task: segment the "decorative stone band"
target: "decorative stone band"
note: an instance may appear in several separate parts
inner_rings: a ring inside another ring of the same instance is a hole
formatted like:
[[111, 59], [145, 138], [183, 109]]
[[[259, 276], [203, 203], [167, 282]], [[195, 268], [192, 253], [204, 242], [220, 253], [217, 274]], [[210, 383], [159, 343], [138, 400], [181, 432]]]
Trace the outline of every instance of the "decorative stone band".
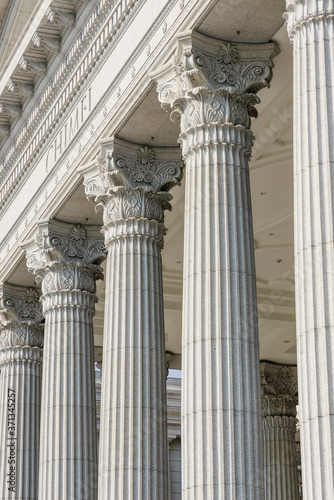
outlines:
[[70, 313], [74, 316], [80, 311], [81, 320], [91, 321], [95, 311], [95, 303], [97, 302], [97, 298], [95, 294], [84, 290], [76, 289], [74, 290], [66, 290], [46, 292], [41, 299], [43, 303], [43, 309], [45, 313], [51, 310], [60, 309], [67, 315]]
[[273, 58], [279, 53], [279, 47], [274, 43], [260, 44], [248, 44], [224, 42], [195, 32], [188, 31], [178, 35], [176, 52], [167, 63], [150, 75], [157, 84], [158, 95], [163, 108], [170, 113], [172, 119], [181, 115], [181, 132], [185, 132], [190, 128], [194, 128], [201, 125], [206, 126], [212, 123], [232, 123], [236, 125], [241, 124], [248, 128], [250, 124], [250, 116], [256, 116], [254, 105], [258, 103], [260, 99], [255, 95], [262, 87], [269, 87], [269, 83], [272, 77]]
[[[0, 349], [5, 349], [10, 348], [5, 356], [7, 360], [9, 353], [13, 353], [17, 347], [43, 348], [43, 327], [40, 323], [43, 321], [42, 306], [40, 302], [40, 291], [33, 288], [26, 288], [5, 283], [0, 288], [0, 316], [1, 320], [0, 335]], [[13, 354], [16, 360], [17, 356]], [[29, 351], [21, 351], [26, 353]]]
[[[84, 182], [87, 198], [96, 203], [98, 209], [103, 209], [104, 230], [105, 234], [109, 225], [113, 225], [116, 221], [148, 219], [163, 223], [164, 219], [164, 211], [171, 208], [170, 201], [173, 197], [168, 192], [174, 185], [179, 185], [182, 178], [183, 163], [181, 162], [179, 148], [150, 148], [146, 146], [141, 147], [136, 144], [113, 137], [101, 141], [101, 154], [96, 161], [80, 169]], [[143, 223], [128, 226], [124, 234], [131, 234], [131, 228], [136, 232], [141, 229], [146, 230], [147, 226]], [[121, 228], [118, 224], [117, 231]]]
[[112, 241], [128, 240], [129, 242], [139, 238], [156, 243], [161, 250], [163, 247], [163, 239], [165, 232], [165, 226], [155, 220], [150, 220], [146, 218], [139, 219], [122, 219], [110, 222], [108, 225], [104, 225], [102, 229], [105, 235], [105, 242], [108, 247]]
[[286, 366], [278, 365], [266, 362], [260, 362], [262, 397], [262, 418], [281, 416], [293, 417], [295, 421], [296, 413], [296, 406], [298, 401], [297, 392], [297, 370], [296, 366]]
[[[23, 246], [27, 254], [27, 266], [29, 271], [34, 273], [42, 284], [43, 301], [45, 306], [50, 292], [59, 292], [73, 290], [85, 291], [94, 294], [96, 289], [95, 280], [103, 278], [102, 269], [99, 264], [106, 258], [106, 252], [100, 231], [100, 227], [94, 226], [76, 226], [54, 220], [37, 222], [38, 229], [34, 240], [26, 242]], [[49, 305], [52, 306], [52, 300]]]
[[324, 0], [286, 0], [286, 11], [283, 15], [287, 22], [287, 29], [290, 40], [292, 41], [301, 30], [313, 24], [320, 22], [327, 22], [332, 26], [331, 30], [333, 33], [334, 10], [332, 1]]
[[188, 129], [180, 134], [180, 141], [182, 145], [182, 152], [184, 160], [194, 151], [207, 149], [211, 146], [224, 147], [225, 154], [227, 163], [239, 164], [238, 159], [243, 155], [247, 160], [250, 158], [254, 137], [252, 131], [241, 125], [235, 125], [228, 123], [221, 124], [219, 123], [212, 123], [207, 125], [202, 124]]
[[7, 347], [0, 349], [0, 367], [5, 364], [10, 363], [17, 363], [26, 362], [36, 364], [42, 364], [43, 351], [40, 347], [20, 346], [16, 346], [14, 347]]

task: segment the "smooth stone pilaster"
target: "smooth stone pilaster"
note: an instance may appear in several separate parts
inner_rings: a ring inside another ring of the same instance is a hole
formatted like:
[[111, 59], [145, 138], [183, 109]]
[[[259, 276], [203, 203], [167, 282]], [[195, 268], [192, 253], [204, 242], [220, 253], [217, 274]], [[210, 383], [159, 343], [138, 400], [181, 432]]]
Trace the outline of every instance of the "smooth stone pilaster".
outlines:
[[99, 499], [145, 500], [151, 498], [163, 500], [168, 498], [168, 470], [165, 357], [161, 252], [164, 232], [164, 210], [169, 207], [171, 196], [167, 191], [181, 180], [182, 166], [178, 149], [173, 150], [142, 147], [115, 138], [102, 141], [101, 156], [97, 164], [93, 164], [82, 171], [85, 178], [86, 193], [103, 207], [105, 241], [108, 248], [102, 382], [99, 477]]
[[256, 116], [254, 105], [259, 101], [255, 93], [261, 88], [268, 85], [271, 78], [272, 57], [279, 52], [275, 44], [232, 44], [190, 32], [179, 35], [177, 50], [171, 61], [155, 72], [152, 77], [158, 84], [159, 99], [172, 118], [180, 118], [181, 131], [180, 140], [186, 167], [184, 273], [182, 353], [182, 449], [183, 499], [263, 499], [262, 480], [263, 476], [257, 314], [251, 206], [248, 164], [253, 138], [250, 128], [250, 116]]
[[334, 319], [334, 207], [333, 203], [334, 183], [334, 37], [334, 5], [332, 0], [288, 0], [286, 17], [289, 36], [293, 44], [294, 74], [294, 173], [295, 267], [296, 317], [299, 411], [304, 499], [334, 499], [334, 346], [333, 341]]
[[0, 480], [0, 499], [38, 500], [38, 465], [40, 434], [40, 414], [43, 332], [43, 326], [40, 324], [43, 318], [41, 304], [39, 300], [40, 292], [32, 288], [28, 289], [11, 285], [5, 284], [0, 289], [1, 296], [0, 313], [1, 318], [0, 333]]
[[299, 500], [296, 437], [297, 372], [297, 368], [293, 366], [284, 366], [261, 361], [260, 365], [262, 392], [262, 422], [264, 441], [264, 474], [265, 500]]
[[41, 412], [41, 437], [40, 462], [39, 500], [66, 500], [70, 499], [93, 500], [97, 498], [97, 457], [93, 322], [96, 298], [95, 293], [95, 280], [102, 278], [102, 270], [98, 264], [105, 259], [105, 252], [99, 229], [91, 226], [75, 226], [54, 221], [39, 223], [35, 242], [26, 243], [28, 269], [36, 274], [42, 285], [42, 299], [45, 318], [45, 331], [43, 377]]

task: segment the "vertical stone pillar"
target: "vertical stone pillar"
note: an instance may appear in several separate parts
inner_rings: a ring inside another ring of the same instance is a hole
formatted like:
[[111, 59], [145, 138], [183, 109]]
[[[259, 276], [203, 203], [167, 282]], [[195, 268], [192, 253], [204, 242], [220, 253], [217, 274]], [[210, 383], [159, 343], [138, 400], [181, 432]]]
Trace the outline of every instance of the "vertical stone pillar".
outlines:
[[164, 210], [171, 208], [169, 202], [172, 198], [168, 191], [175, 185], [179, 184], [182, 174], [182, 165], [178, 148], [174, 149], [141, 147], [116, 138], [102, 141], [102, 152], [98, 162], [82, 170], [88, 197], [96, 200], [103, 209], [103, 231], [108, 249], [102, 384], [99, 478], [99, 499], [167, 499], [168, 463], [167, 452], [165, 350], [161, 254], [164, 231]]
[[93, 329], [93, 318], [96, 299], [95, 290], [95, 279], [102, 279], [102, 270], [99, 265], [105, 257], [104, 247], [99, 228], [91, 226], [75, 226], [53, 220], [39, 223], [35, 241], [26, 244], [28, 270], [35, 273], [42, 286], [42, 299], [45, 321], [44, 355], [41, 412], [41, 431], [39, 500], [65, 500], [69, 499], [94, 500], [97, 495], [97, 463], [96, 418], [94, 362]]
[[262, 498], [262, 450], [256, 290], [248, 161], [253, 141], [250, 125], [250, 116], [256, 116], [254, 105], [259, 102], [256, 92], [269, 84], [271, 78], [272, 58], [279, 52], [276, 44], [234, 44], [189, 32], [179, 35], [176, 53], [168, 63], [151, 75], [158, 85], [159, 99], [166, 110], [171, 112], [171, 118], [180, 117], [182, 151], [186, 164], [185, 225], [182, 360], [183, 369], [182, 442], [183, 499], [257, 499]]
[[38, 464], [39, 446], [42, 348], [43, 344], [42, 308], [39, 299], [40, 294], [36, 289], [19, 287], [7, 284], [0, 287], [0, 314], [1, 318], [0, 333], [0, 480], [0, 500], [10, 499], [31, 500], [38, 500]]
[[334, 207], [333, 203], [334, 189], [334, 68], [333, 64], [334, 42], [334, 0], [286, 0], [287, 10], [286, 17], [289, 36], [293, 44], [294, 74], [294, 203], [296, 319], [298, 382], [303, 483], [303, 494], [306, 499], [320, 498], [328, 500], [334, 498], [334, 346], [333, 342], [334, 316]]
[[299, 500], [298, 487], [296, 433], [297, 375], [295, 366], [283, 366], [266, 362], [260, 362], [262, 393], [262, 421], [264, 441], [264, 474], [265, 500]]

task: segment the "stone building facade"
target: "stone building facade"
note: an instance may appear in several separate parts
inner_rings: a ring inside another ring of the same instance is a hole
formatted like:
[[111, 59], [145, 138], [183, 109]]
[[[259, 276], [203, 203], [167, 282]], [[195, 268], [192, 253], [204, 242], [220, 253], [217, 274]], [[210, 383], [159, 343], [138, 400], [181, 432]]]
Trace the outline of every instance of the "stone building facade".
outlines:
[[0, 499], [41, 500], [174, 499], [277, 500], [330, 500], [334, 498], [333, 285], [333, 213], [334, 125], [333, 102], [334, 0], [85, 0], [12, 0], [0, 4], [0, 427]]

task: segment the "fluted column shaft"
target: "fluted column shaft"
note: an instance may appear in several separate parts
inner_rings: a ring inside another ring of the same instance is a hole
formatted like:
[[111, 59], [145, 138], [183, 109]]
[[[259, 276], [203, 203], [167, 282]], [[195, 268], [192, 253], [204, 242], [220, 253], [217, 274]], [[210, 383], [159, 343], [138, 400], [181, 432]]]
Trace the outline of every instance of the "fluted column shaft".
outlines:
[[270, 81], [272, 64], [270, 57], [277, 53], [274, 44], [265, 45], [260, 55], [257, 47], [214, 40], [197, 33], [185, 33], [180, 35], [175, 57], [152, 76], [158, 84], [159, 99], [166, 110], [170, 110], [172, 119], [179, 116], [181, 129], [180, 141], [186, 165], [184, 267], [182, 349], [182, 490], [184, 499], [263, 499], [262, 479], [263, 475], [256, 291], [253, 235], [248, 162], [253, 139], [250, 127], [250, 116], [256, 116], [254, 106], [258, 101], [255, 92]]
[[265, 500], [299, 500], [296, 455], [296, 418], [287, 416], [268, 416], [263, 419], [264, 453], [265, 494]]
[[100, 475], [99, 492], [100, 498], [120, 498], [124, 499], [167, 498], [167, 442], [165, 376], [165, 350], [162, 285], [161, 252], [161, 229], [156, 221], [141, 220], [118, 221], [115, 225], [115, 232], [108, 242], [109, 250], [107, 264], [106, 305], [103, 356], [100, 455]]
[[139, 147], [135, 144], [114, 137], [101, 141], [101, 155], [96, 162], [82, 168], [87, 197], [98, 203], [103, 210], [105, 243], [108, 248], [102, 382], [99, 475], [99, 499], [147, 500], [151, 499], [168, 500], [168, 468], [165, 351], [161, 253], [164, 231], [164, 210], [172, 208], [169, 203], [172, 197], [168, 192], [175, 185], [179, 184], [182, 174], [182, 166], [178, 149]]
[[71, 291], [51, 292], [43, 296], [45, 316], [45, 331], [43, 385], [41, 415], [40, 482], [39, 499], [95, 499], [97, 492], [97, 448], [94, 363], [93, 348], [93, 331], [92, 322], [96, 298], [94, 294], [79, 290]]
[[297, 373], [296, 366], [284, 366], [267, 362], [260, 363], [262, 398], [262, 424], [264, 440], [264, 470], [265, 500], [299, 500], [298, 481], [296, 435]]
[[93, 500], [97, 498], [97, 442], [94, 365], [93, 320], [96, 299], [95, 292], [95, 280], [101, 277], [101, 268], [96, 264], [104, 258], [104, 252], [98, 229], [92, 234], [85, 234], [93, 231], [90, 227], [73, 226], [55, 221], [48, 223], [40, 223], [35, 243], [27, 244], [27, 268], [36, 274], [42, 283], [42, 299], [45, 318], [45, 330], [43, 376], [41, 410], [41, 430], [39, 500]]
[[306, 500], [317, 498], [328, 500], [334, 498], [334, 349], [333, 341], [334, 317], [334, 215], [333, 207], [334, 185], [334, 9], [333, 0], [303, 1], [287, 0], [287, 10], [288, 32], [293, 43], [294, 63], [294, 191], [296, 314], [298, 377], [299, 381], [299, 412], [303, 477], [303, 495]]
[[[248, 164], [247, 159], [252, 134], [242, 126], [212, 124], [190, 131], [185, 139], [190, 146], [185, 152], [187, 175], [186, 179], [185, 214], [183, 323], [182, 351], [183, 361], [182, 407], [183, 469], [183, 493], [186, 498], [261, 498], [261, 466], [260, 405], [255, 275]], [[210, 134], [210, 143], [205, 136]]]
[[39, 296], [36, 290], [4, 285], [1, 310], [2, 322], [0, 329], [0, 479], [0, 499], [38, 500], [38, 472], [41, 385], [43, 333], [43, 328], [39, 324], [42, 318]]

